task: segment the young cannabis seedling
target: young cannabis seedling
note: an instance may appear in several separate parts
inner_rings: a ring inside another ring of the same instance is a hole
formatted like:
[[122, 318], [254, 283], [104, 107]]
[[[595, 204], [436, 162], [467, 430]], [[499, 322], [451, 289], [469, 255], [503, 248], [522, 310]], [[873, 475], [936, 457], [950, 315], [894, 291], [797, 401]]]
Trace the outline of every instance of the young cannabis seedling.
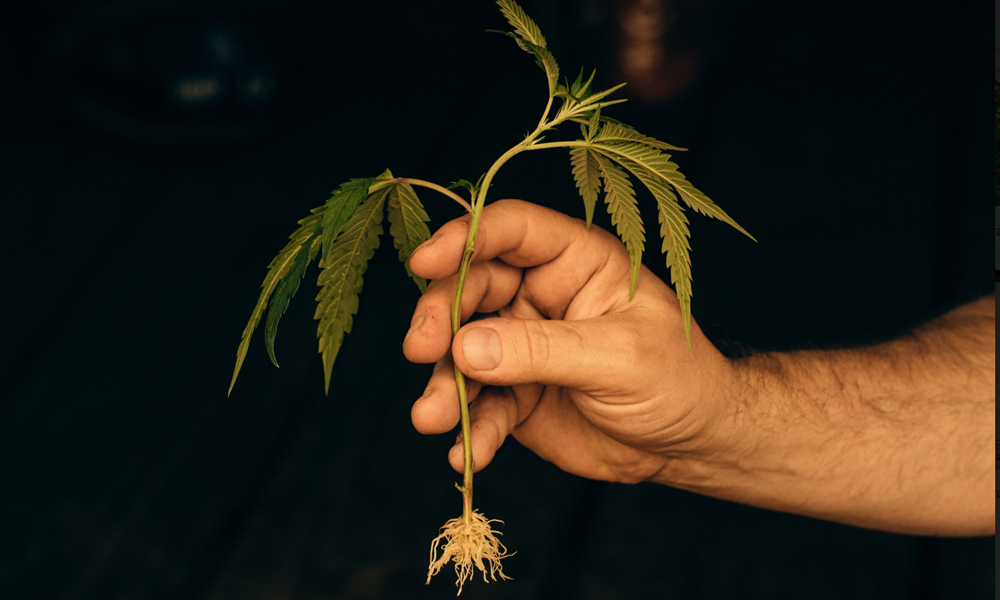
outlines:
[[[413, 187], [423, 187], [438, 191], [462, 205], [472, 215], [452, 304], [451, 329], [454, 336], [461, 325], [461, 299], [488, 190], [499, 169], [515, 155], [529, 151], [560, 148], [569, 150], [572, 173], [583, 202], [588, 229], [601, 191], [612, 222], [629, 253], [631, 265], [630, 300], [635, 292], [646, 238], [631, 180], [632, 176], [650, 191], [657, 205], [662, 247], [682, 312], [685, 335], [690, 348], [691, 269], [688, 221], [683, 206], [725, 222], [746, 235], [750, 235], [683, 176], [666, 151], [683, 149], [661, 142], [601, 113], [603, 109], [625, 101], [607, 99], [624, 84], [601, 91], [592, 91], [593, 73], [585, 81], [580, 73], [573, 82], [560, 81], [558, 65], [538, 27], [513, 0], [498, 0], [498, 6], [514, 31], [506, 32], [522, 50], [534, 56], [548, 79], [548, 101], [535, 129], [498, 158], [475, 185], [463, 179], [448, 188], [419, 179], [397, 178], [389, 170], [369, 179], [353, 179], [341, 185], [323, 205], [312, 210], [270, 264], [258, 300], [240, 340], [230, 393], [242, 366], [251, 336], [268, 308], [264, 331], [265, 348], [275, 366], [274, 341], [279, 321], [299, 287], [309, 264], [319, 259], [317, 310], [319, 346], [328, 394], [333, 364], [358, 308], [363, 275], [383, 232], [383, 214], [388, 214], [390, 235], [405, 267], [422, 292], [427, 282], [411, 273], [407, 260], [416, 247], [429, 238], [428, 216]], [[485, 580], [507, 579], [499, 562], [509, 554], [490, 525], [496, 523], [472, 508], [473, 466], [468, 403], [464, 376], [456, 367], [455, 374], [459, 400], [464, 454], [463, 485], [456, 485], [463, 497], [463, 515], [447, 522], [432, 543], [427, 582], [450, 562], [454, 562], [459, 593], [478, 567]], [[570, 122], [580, 125], [580, 139], [542, 142], [543, 136]], [[469, 204], [452, 190], [464, 186], [470, 194]]]

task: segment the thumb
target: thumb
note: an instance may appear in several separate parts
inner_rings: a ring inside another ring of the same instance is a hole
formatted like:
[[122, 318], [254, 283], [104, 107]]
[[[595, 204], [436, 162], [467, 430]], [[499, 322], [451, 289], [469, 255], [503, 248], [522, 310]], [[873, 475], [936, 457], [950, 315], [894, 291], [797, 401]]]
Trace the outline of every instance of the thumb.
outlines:
[[592, 391], [607, 387], [610, 380], [624, 363], [622, 337], [618, 332], [619, 328], [606, 317], [577, 321], [498, 318], [481, 320], [467, 325], [458, 332], [452, 346], [453, 357], [460, 370], [468, 376], [487, 385], [516, 385], [532, 383], [563, 386], [584, 391]]

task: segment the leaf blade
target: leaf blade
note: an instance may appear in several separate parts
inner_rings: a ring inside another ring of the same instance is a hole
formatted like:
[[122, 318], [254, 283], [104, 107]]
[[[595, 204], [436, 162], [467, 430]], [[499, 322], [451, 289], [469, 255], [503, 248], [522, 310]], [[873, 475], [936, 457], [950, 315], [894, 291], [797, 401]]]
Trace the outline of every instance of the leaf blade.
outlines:
[[570, 149], [572, 172], [578, 190], [584, 202], [587, 230], [591, 227], [594, 211], [601, 187], [600, 170], [596, 155], [592, 150], [582, 147], [575, 147]]
[[649, 171], [675, 188], [684, 202], [691, 208], [701, 214], [724, 222], [755, 241], [754, 237], [750, 234], [703, 193], [692, 185], [680, 171], [677, 165], [669, 159], [669, 155], [661, 152], [658, 148], [638, 142], [600, 142], [595, 141], [593, 147], [602, 153], [627, 159]]
[[605, 122], [600, 131], [592, 140], [597, 143], [626, 142], [635, 142], [647, 145], [662, 150], [681, 151], [685, 151], [686, 149], [666, 143], [651, 137], [643, 135], [633, 128], [622, 123], [610, 122]]
[[278, 285], [270, 302], [265, 323], [264, 336], [265, 347], [269, 357], [275, 367], [279, 367], [274, 348], [274, 342], [276, 337], [279, 321], [286, 312], [291, 300], [297, 292], [308, 266], [316, 257], [322, 244], [322, 236], [317, 230], [312, 236], [303, 243], [295, 258], [294, 264], [287, 274]]
[[332, 368], [345, 335], [351, 331], [354, 316], [358, 309], [358, 298], [363, 285], [362, 277], [375, 250], [379, 245], [379, 237], [382, 232], [382, 207], [386, 194], [376, 193], [369, 196], [345, 225], [341, 233], [330, 247], [329, 252], [321, 261], [322, 271], [317, 281], [322, 288], [316, 298], [318, 302], [314, 318], [319, 321], [317, 334], [324, 370], [324, 391], [328, 394]]
[[368, 190], [375, 179], [369, 178], [363, 179], [353, 179], [341, 185], [326, 202], [323, 223], [323, 239], [322, 256], [327, 257], [330, 247], [337, 237], [344, 225], [349, 221], [360, 205], [368, 197]]
[[236, 363], [227, 395], [230, 395], [240, 372], [246, 356], [250, 340], [260, 321], [271, 297], [276, 287], [294, 265], [294, 261], [303, 244], [321, 225], [325, 207], [319, 207], [312, 210], [312, 215], [298, 221], [299, 227], [289, 236], [290, 240], [268, 265], [268, 272], [261, 286], [262, 290], [251, 316], [241, 336], [241, 341], [238, 347]]
[[512, 0], [498, 0], [497, 4], [500, 8], [501, 12], [513, 29], [520, 47], [525, 51], [530, 52], [523, 42], [544, 48], [547, 47], [546, 41], [537, 25], [525, 12], [522, 7]]
[[692, 277], [690, 251], [690, 232], [687, 219], [670, 185], [654, 173], [635, 163], [626, 159], [621, 159], [619, 163], [635, 176], [650, 191], [657, 203], [661, 241], [661, 251], [665, 256], [666, 265], [670, 273], [670, 278], [680, 305], [685, 336], [689, 349], [691, 348], [691, 319]]
[[398, 250], [400, 260], [403, 264], [407, 273], [415, 282], [422, 293], [426, 291], [427, 283], [424, 279], [415, 275], [409, 267], [409, 257], [417, 247], [430, 237], [430, 231], [427, 225], [430, 219], [412, 186], [408, 184], [393, 185], [389, 190], [387, 215], [390, 223], [389, 231], [393, 238], [394, 246]]
[[546, 73], [549, 87], [549, 95], [553, 96], [559, 87], [559, 68], [554, 56], [547, 48], [547, 43], [538, 26], [525, 12], [522, 7], [512, 0], [498, 0], [497, 5], [514, 31], [507, 34], [518, 44], [522, 50], [535, 56], [536, 62]]
[[674, 170], [667, 179], [678, 192], [682, 200], [691, 208], [701, 214], [724, 222], [756, 242], [756, 239], [702, 192], [693, 186], [679, 170]]
[[629, 299], [633, 298], [637, 284], [645, 238], [643, 226], [631, 182], [625, 172], [606, 157], [598, 154], [596, 158], [605, 184], [605, 200], [612, 222], [630, 254], [631, 276]]

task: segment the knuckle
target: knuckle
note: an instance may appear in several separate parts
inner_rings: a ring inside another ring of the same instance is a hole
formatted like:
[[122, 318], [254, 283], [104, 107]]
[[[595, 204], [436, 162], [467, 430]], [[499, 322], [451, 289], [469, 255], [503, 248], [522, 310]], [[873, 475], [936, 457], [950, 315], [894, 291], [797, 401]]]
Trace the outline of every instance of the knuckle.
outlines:
[[521, 334], [523, 341], [523, 350], [516, 355], [523, 371], [530, 372], [544, 371], [547, 367], [550, 359], [550, 340], [548, 334], [539, 321], [527, 320], [520, 322]]

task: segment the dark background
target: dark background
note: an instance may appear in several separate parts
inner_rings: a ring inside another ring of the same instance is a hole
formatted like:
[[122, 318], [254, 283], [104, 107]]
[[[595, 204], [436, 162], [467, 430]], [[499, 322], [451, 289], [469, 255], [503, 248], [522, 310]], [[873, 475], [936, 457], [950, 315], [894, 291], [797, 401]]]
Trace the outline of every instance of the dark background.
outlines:
[[[445, 457], [452, 436], [421, 437], [409, 425], [409, 407], [422, 391], [430, 367], [406, 363], [399, 349], [417, 296], [385, 239], [366, 277], [360, 312], [338, 360], [331, 397], [324, 397], [312, 315], [312, 270], [282, 323], [277, 345], [281, 370], [270, 367], [258, 333], [231, 399], [226, 397], [236, 346], [269, 261], [302, 216], [343, 180], [392, 171], [443, 183], [477, 176], [536, 123], [546, 93], [543, 76], [510, 40], [483, 31], [506, 26], [491, 2], [65, 2], [50, 0], [7, 9], [1, 21], [0, 252], [3, 325], [0, 347], [0, 599], [394, 598], [451, 597], [453, 580], [447, 571], [425, 588], [427, 546], [441, 524], [462, 510]], [[566, 73], [597, 66], [599, 85], [610, 86], [629, 74], [628, 48], [644, 36], [641, 16], [659, 15], [658, 51], [669, 60], [621, 92], [634, 100], [611, 113], [649, 134], [693, 150], [676, 157], [685, 173], [761, 241], [755, 245], [724, 225], [693, 215], [694, 316], [712, 339], [728, 350], [861, 344], [895, 335], [955, 304], [991, 292], [989, 240], [990, 7], [981, 2], [801, 2], [790, 0], [650, 3], [564, 0], [527, 3]], [[984, 598], [994, 594], [994, 539], [942, 540], [880, 533], [736, 505], [652, 485], [609, 485], [567, 476], [510, 441], [477, 480], [477, 504], [488, 516], [503, 519], [511, 582], [466, 586], [469, 598]], [[565, 153], [531, 154], [503, 169], [491, 197], [517, 196], [582, 216]], [[428, 191], [422, 195], [436, 227], [460, 211]], [[662, 260], [651, 250], [645, 263], [665, 277]]]

